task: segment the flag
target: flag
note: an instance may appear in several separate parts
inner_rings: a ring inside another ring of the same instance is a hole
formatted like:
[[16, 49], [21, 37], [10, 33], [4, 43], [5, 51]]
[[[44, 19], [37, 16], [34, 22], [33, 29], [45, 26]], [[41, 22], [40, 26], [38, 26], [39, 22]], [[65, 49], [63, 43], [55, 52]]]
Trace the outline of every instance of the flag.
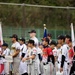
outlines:
[[3, 43], [3, 39], [2, 34], [2, 30], [1, 21], [0, 24], [0, 47]]
[[45, 23], [44, 25], [44, 34], [43, 38], [47, 37], [47, 31]]
[[73, 48], [75, 45], [75, 41], [74, 32], [73, 23], [71, 23], [71, 34], [72, 42]]
[[4, 74], [4, 64], [0, 64], [0, 73], [1, 75]]

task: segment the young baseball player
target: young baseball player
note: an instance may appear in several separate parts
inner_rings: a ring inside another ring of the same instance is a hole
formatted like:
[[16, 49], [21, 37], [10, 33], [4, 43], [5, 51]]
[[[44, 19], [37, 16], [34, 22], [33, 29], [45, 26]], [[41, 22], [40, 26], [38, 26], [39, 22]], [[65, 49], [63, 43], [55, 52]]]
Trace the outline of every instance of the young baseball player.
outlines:
[[72, 45], [72, 41], [70, 36], [68, 36], [67, 40], [68, 38], [68, 43], [67, 43], [69, 47], [68, 54], [68, 63], [67, 61], [68, 65], [68, 74], [67, 75], [71, 74], [70, 73], [71, 65], [72, 67], [72, 62], [74, 54], [73, 46]]
[[[25, 39], [24, 38], [20, 38], [19, 40], [20, 46], [20, 56], [21, 60], [24, 58], [27, 52], [27, 46], [25, 44]], [[20, 61], [20, 63], [19, 70], [21, 75], [28, 75], [27, 70], [27, 62], [24, 62]]]
[[[31, 41], [32, 40], [34, 40], [35, 45], [36, 49], [37, 47], [38, 57], [41, 55], [41, 51], [38, 46], [39, 44], [39, 42], [37, 38], [36, 37], [36, 31], [35, 30], [31, 30], [29, 33]], [[41, 74], [40, 69], [40, 60], [38, 60], [38, 69], [39, 75]], [[40, 58], [39, 57], [39, 59], [40, 59]]]
[[[3, 57], [10, 55], [10, 48], [9, 50], [8, 45], [9, 44], [5, 43], [2, 45], [2, 49], [3, 51], [2, 56], [5, 56]], [[5, 64], [4, 63], [5, 67], [5, 74], [8, 75], [9, 73], [9, 62], [7, 60]]]
[[30, 55], [31, 56], [27, 55], [27, 57], [22, 59], [23, 62], [27, 60], [31, 60], [30, 59], [32, 60], [31, 67], [31, 75], [39, 75], [38, 70], [38, 59], [39, 61], [38, 57], [37, 50], [35, 47], [35, 44], [33, 40], [29, 40], [28, 43], [28, 47], [32, 48], [29, 50], [31, 50]]
[[52, 50], [53, 50], [55, 46], [55, 42], [53, 41], [51, 41], [50, 46], [49, 48], [48, 44], [49, 46], [49, 39], [48, 38], [44, 38], [43, 41], [44, 48], [43, 51], [42, 59], [43, 67], [44, 75], [51, 75], [49, 74], [53, 75], [53, 68], [54, 62], [54, 58]]
[[[58, 43], [60, 45], [60, 47], [58, 47], [58, 59], [57, 59], [58, 60], [58, 72], [60, 70], [60, 65], [61, 65], [61, 58], [62, 58], [62, 46], [64, 45], [64, 42], [65, 42], [65, 36], [61, 35], [58, 36], [57, 41], [58, 41]], [[58, 45], [57, 46], [58, 46]]]
[[73, 49], [74, 49], [74, 55], [72, 63], [72, 68], [71, 66], [70, 74], [68, 75], [75, 75], [75, 45]]
[[65, 41], [66, 45], [65, 43], [62, 47], [62, 52], [61, 65], [60, 72], [64, 71], [63, 72], [63, 75], [68, 75], [68, 54], [69, 46], [66, 44], [68, 44], [71, 37], [68, 35], [65, 36]]

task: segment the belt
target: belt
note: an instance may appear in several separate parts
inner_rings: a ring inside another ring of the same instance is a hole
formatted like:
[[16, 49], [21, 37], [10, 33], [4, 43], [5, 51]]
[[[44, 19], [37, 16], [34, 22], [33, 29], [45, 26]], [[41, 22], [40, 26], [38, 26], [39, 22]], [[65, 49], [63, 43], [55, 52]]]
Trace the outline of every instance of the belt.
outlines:
[[48, 63], [43, 63], [43, 65], [47, 65], [49, 63], [47, 62]]
[[66, 59], [65, 62], [67, 62]]
[[60, 63], [62, 62], [58, 61], [56, 62]]

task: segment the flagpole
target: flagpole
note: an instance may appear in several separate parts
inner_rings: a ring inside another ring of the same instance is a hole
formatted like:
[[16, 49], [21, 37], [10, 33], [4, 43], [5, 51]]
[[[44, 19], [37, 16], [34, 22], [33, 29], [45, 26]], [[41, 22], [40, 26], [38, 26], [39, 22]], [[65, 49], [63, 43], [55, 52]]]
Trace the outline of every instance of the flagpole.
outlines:
[[71, 34], [72, 42], [73, 48], [75, 45], [75, 41], [74, 32], [73, 23], [71, 23]]

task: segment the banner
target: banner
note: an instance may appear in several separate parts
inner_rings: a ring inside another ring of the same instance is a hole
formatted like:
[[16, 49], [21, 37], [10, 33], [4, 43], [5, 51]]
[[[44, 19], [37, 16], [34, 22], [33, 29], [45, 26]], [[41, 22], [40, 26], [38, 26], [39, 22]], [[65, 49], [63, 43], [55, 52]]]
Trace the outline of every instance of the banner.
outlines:
[[0, 48], [3, 43], [2, 31], [1, 21], [0, 24]]
[[44, 24], [44, 34], [43, 38], [47, 37], [47, 31], [46, 24]]

